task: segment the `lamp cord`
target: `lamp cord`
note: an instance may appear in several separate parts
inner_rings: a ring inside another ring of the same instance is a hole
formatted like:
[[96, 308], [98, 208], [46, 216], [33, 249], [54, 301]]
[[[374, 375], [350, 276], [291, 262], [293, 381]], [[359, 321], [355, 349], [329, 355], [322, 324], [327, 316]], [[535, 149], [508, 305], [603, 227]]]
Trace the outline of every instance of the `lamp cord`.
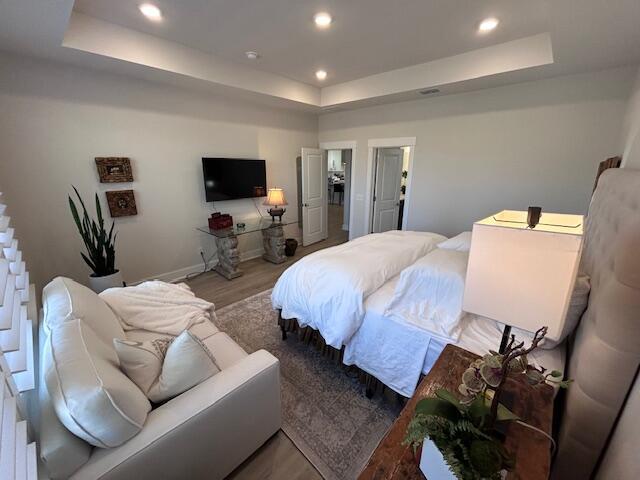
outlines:
[[556, 448], [556, 443], [554, 439], [548, 434], [542, 430], [538, 428], [524, 422], [520, 420], [516, 420], [515, 422], [525, 427], [533, 430], [538, 432], [550, 440], [552, 447], [552, 451], [551, 453], [552, 457], [555, 452]]

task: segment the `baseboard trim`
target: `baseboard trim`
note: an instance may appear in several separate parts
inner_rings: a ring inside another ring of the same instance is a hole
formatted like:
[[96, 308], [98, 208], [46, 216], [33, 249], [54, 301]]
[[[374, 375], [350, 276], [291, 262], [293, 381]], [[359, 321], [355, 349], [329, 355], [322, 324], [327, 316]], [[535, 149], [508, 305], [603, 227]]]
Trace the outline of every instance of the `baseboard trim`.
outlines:
[[[173, 283], [185, 280], [188, 275], [195, 273], [202, 272], [204, 267], [203, 263], [198, 264], [178, 269], [173, 271], [156, 274], [133, 282], [128, 282], [128, 285], [134, 286], [146, 281], [159, 280], [170, 283]], [[240, 253], [240, 261], [243, 262], [261, 257], [264, 252], [264, 248], [258, 248]], [[217, 258], [213, 257], [209, 266], [209, 270], [213, 269], [216, 265], [215, 260]], [[301, 243], [299, 233], [291, 235], [287, 238], [294, 238]]]

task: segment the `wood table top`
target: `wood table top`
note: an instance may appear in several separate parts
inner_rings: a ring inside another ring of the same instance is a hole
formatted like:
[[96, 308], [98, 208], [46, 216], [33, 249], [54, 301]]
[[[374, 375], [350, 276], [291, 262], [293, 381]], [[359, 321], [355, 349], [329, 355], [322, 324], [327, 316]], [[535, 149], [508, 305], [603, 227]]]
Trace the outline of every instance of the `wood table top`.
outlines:
[[[416, 461], [411, 447], [402, 445], [408, 425], [413, 416], [417, 402], [422, 398], [434, 396], [437, 389], [444, 388], [456, 393], [463, 373], [478, 356], [454, 345], [447, 345], [431, 370], [423, 379], [399, 416], [381, 441], [359, 476], [359, 480], [388, 480], [392, 479], [421, 480], [425, 479]], [[506, 476], [510, 480], [546, 480], [549, 475], [551, 458], [550, 441], [541, 434], [518, 424], [512, 423], [508, 427], [505, 447], [516, 459], [516, 468]], [[553, 407], [553, 388], [545, 384], [534, 388], [528, 384], [524, 378], [508, 378], [503, 398], [513, 412], [529, 424], [548, 433], [551, 431]]]

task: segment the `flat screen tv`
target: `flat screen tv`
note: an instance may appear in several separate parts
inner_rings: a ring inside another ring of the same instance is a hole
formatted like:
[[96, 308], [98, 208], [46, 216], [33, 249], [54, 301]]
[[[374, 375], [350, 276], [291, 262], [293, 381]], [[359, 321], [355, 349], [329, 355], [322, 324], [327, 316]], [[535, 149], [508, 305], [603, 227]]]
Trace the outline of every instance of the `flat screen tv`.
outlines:
[[206, 198], [206, 202], [220, 201], [244, 198], [262, 197], [267, 195], [265, 160], [222, 158], [202, 158]]

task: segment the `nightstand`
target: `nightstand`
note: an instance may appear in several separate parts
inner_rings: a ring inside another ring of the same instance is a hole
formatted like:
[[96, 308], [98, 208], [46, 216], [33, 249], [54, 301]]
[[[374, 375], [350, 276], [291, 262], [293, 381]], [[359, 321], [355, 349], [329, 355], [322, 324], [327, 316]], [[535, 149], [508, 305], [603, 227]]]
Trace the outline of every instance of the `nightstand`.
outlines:
[[[435, 395], [435, 391], [442, 387], [456, 392], [462, 374], [478, 356], [456, 346], [447, 345], [431, 370], [420, 383], [413, 396], [379, 444], [359, 476], [359, 480], [409, 480], [413, 479], [421, 480], [425, 479], [416, 461], [411, 447], [403, 445], [406, 429], [413, 416], [416, 404], [420, 399]], [[518, 424], [510, 424], [507, 431], [506, 449], [516, 458], [516, 469], [507, 475], [507, 479], [530, 480], [547, 480], [549, 475], [551, 458], [550, 441], [542, 435]], [[509, 403], [512, 411], [528, 423], [548, 433], [551, 431], [554, 392], [552, 387], [547, 385], [533, 388], [522, 378], [508, 380], [503, 398]]]

